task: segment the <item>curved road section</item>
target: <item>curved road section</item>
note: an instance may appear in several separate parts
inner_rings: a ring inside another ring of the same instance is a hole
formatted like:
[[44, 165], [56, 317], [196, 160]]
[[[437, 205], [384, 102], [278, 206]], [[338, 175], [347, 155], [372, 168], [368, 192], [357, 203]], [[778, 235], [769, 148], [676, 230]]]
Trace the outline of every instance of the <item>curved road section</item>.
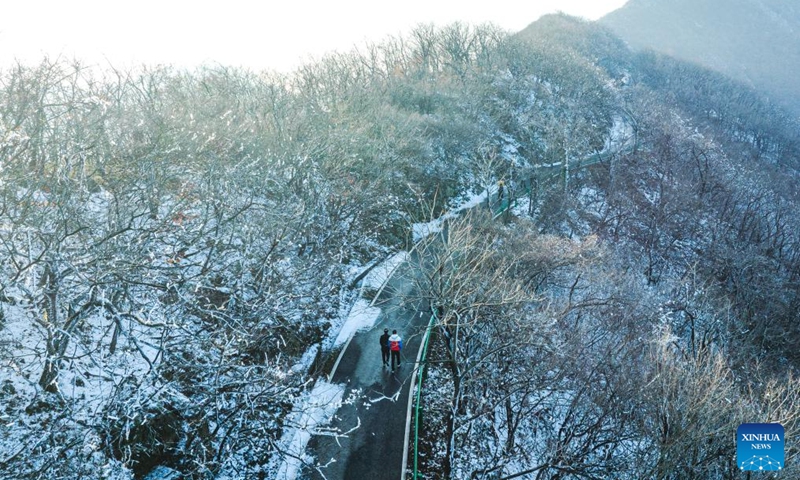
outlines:
[[[421, 298], [413, 290], [410, 265], [418, 262], [417, 252], [413, 248], [408, 260], [400, 265], [374, 303], [383, 310], [374, 327], [370, 331], [356, 333], [342, 354], [330, 382], [346, 385], [345, 399], [350, 399], [337, 411], [331, 426], [331, 436], [318, 435], [312, 438], [308, 446], [314, 454], [320, 466], [312, 471], [306, 472], [304, 478], [331, 480], [397, 480], [405, 472], [404, 455], [407, 418], [409, 411], [409, 391], [412, 384], [417, 355], [430, 315], [429, 306], [416, 299]], [[628, 115], [634, 126], [630, 127], [623, 118], [615, 119], [608, 146], [604, 151], [589, 155], [570, 167], [574, 170], [583, 168], [603, 160], [604, 156], [621, 153], [635, 149], [637, 144], [635, 121]], [[380, 348], [378, 340], [384, 328], [399, 330], [404, 342], [401, 367], [393, 373], [382, 365]], [[561, 168], [562, 163], [533, 167], [546, 169]], [[632, 132], [633, 140], [627, 134], [629, 128]], [[348, 432], [335, 436], [333, 432]]]
[[[345, 402], [338, 410], [331, 425], [331, 431], [350, 432], [344, 435], [318, 435], [312, 438], [308, 445], [320, 465], [317, 469], [306, 473], [305, 478], [330, 480], [399, 479], [403, 470], [406, 422], [409, 394], [418, 350], [428, 322], [429, 310], [413, 289], [410, 264], [414, 263], [417, 255], [413, 252], [408, 260], [398, 267], [374, 303], [381, 308], [381, 313], [373, 328], [368, 331], [357, 332], [347, 346], [330, 381], [336, 384], [346, 385]], [[400, 368], [393, 372], [382, 364], [379, 338], [385, 327], [391, 331], [396, 329], [403, 339]]]

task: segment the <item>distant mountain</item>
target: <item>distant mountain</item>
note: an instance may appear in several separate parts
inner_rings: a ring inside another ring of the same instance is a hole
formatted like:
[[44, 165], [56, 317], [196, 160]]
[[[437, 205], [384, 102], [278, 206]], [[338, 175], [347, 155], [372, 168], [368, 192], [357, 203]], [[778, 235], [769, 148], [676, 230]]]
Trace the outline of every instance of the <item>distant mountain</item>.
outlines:
[[599, 22], [611, 28], [634, 49], [651, 49], [712, 68], [758, 89], [770, 98], [800, 116], [800, 2], [786, 0], [630, 0], [626, 5], [602, 18]]

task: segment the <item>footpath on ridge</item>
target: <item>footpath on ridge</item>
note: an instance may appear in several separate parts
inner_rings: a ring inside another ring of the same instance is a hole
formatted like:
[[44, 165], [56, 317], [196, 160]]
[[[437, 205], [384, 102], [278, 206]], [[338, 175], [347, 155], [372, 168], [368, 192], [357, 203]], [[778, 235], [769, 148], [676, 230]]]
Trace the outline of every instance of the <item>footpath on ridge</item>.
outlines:
[[[412, 265], [419, 263], [418, 252], [413, 248], [408, 259], [399, 266], [373, 304], [381, 309], [381, 313], [372, 329], [356, 333], [345, 349], [330, 381], [347, 386], [343, 398], [355, 400], [340, 406], [330, 425], [332, 431], [348, 433], [340, 436], [315, 435], [307, 445], [322, 468], [304, 472], [303, 478], [327, 480], [399, 480], [406, 466], [404, 456], [410, 388], [415, 372], [417, 355], [431, 315], [430, 308], [414, 290]], [[382, 365], [379, 338], [385, 328], [398, 330], [404, 341], [401, 367], [393, 373]], [[578, 170], [602, 161], [612, 155], [635, 149], [638, 142], [633, 128], [633, 139], [622, 138], [619, 146], [613, 151], [596, 152], [574, 163], [569, 170]], [[514, 206], [513, 191], [506, 191], [506, 198], [495, 198], [493, 192], [491, 205], [482, 201], [459, 210], [470, 210], [480, 205], [491, 208], [496, 218]], [[562, 170], [563, 165], [559, 162], [534, 168]], [[446, 232], [448, 214], [439, 219]], [[534, 187], [528, 182], [527, 189]]]
[[[407, 261], [400, 264], [373, 304], [382, 310], [372, 329], [356, 333], [348, 344], [330, 381], [346, 386], [344, 399], [353, 398], [354, 402], [345, 404], [338, 408], [330, 427], [349, 434], [342, 436], [314, 435], [308, 446], [319, 463], [325, 466], [318, 471], [306, 471], [304, 478], [335, 480], [361, 479], [398, 480], [402, 474], [406, 424], [411, 380], [415, 370], [415, 361], [430, 315], [429, 307], [415, 293], [411, 266], [418, 260], [413, 250]], [[400, 367], [392, 374], [391, 369], [382, 365], [379, 338], [385, 327], [391, 331], [396, 329], [403, 339], [403, 348]]]

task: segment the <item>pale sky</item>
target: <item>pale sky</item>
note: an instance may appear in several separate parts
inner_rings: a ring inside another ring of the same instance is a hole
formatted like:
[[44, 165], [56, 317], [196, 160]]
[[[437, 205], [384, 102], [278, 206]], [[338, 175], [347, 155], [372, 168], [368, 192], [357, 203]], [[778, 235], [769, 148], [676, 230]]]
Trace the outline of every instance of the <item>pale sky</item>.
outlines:
[[78, 58], [91, 64], [121, 66], [169, 64], [181, 67], [190, 67], [205, 63], [289, 71], [303, 63], [333, 50], [347, 51], [367, 41], [377, 42], [389, 35], [403, 35], [420, 23], [448, 24], [457, 21], [472, 24], [491, 22], [509, 31], [519, 31], [543, 14], [559, 11], [593, 20], [622, 6], [627, 0], [498, 0], [482, 1], [406, 0], [391, 2], [397, 6], [374, 0], [261, 0], [136, 0], [11, 0], [4, 3], [0, 17], [0, 68], [5, 68], [17, 59], [27, 63], [36, 63], [46, 55], [53, 57]]

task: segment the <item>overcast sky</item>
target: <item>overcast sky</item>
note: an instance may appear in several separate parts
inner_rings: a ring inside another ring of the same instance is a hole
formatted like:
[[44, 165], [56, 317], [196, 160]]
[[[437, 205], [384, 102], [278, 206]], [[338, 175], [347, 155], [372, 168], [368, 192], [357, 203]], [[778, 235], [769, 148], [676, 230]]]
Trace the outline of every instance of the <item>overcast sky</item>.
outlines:
[[365, 41], [378, 41], [387, 36], [407, 33], [413, 26], [422, 23], [446, 24], [457, 21], [473, 24], [490, 22], [510, 31], [519, 31], [545, 13], [560, 11], [594, 20], [622, 6], [627, 0], [446, 0], [395, 0], [396, 8], [376, 0], [193, 0], [21, 0], [5, 2], [0, 13], [0, 66], [6, 67], [17, 58], [26, 63], [37, 62], [44, 56], [76, 57], [92, 63], [108, 63], [120, 67], [136, 64], [170, 64], [182, 67], [211, 63], [288, 71], [331, 50], [346, 51]]

